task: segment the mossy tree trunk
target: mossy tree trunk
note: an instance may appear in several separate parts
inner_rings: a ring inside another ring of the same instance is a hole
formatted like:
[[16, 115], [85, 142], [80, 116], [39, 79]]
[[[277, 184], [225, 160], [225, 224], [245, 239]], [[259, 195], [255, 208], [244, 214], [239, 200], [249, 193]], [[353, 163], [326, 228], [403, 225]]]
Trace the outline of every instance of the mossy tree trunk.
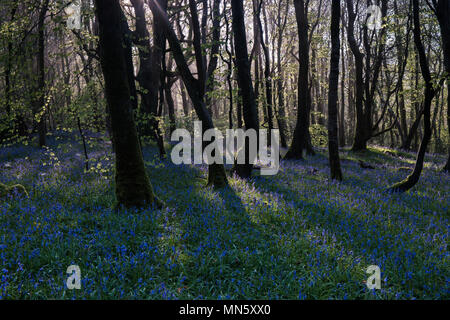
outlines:
[[114, 148], [116, 157], [115, 170], [116, 195], [118, 204], [127, 207], [140, 207], [155, 203], [159, 204], [155, 196], [148, 176], [145, 167], [134, 120], [128, 80], [127, 69], [124, 52], [123, 25], [122, 20], [123, 14], [118, 0], [96, 0], [96, 13], [99, 24], [99, 35], [101, 64], [105, 82], [105, 94], [111, 119], [111, 123]]

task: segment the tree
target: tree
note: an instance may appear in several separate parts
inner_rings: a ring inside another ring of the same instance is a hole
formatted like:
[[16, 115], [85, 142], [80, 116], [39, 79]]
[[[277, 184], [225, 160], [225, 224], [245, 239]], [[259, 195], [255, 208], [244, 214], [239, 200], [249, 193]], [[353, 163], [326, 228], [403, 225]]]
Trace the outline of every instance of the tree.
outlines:
[[337, 111], [338, 93], [339, 67], [340, 53], [340, 38], [339, 34], [340, 32], [339, 28], [340, 24], [340, 0], [333, 0], [332, 3], [331, 32], [331, 57], [329, 82], [328, 105], [328, 132], [329, 158], [331, 173], [331, 178], [340, 181], [342, 180], [342, 174], [340, 165], [338, 135], [338, 121], [337, 117], [338, 109]]
[[423, 167], [425, 154], [432, 135], [431, 124], [431, 107], [432, 101], [437, 91], [433, 85], [428, 61], [421, 38], [421, 34], [419, 0], [412, 0], [413, 6], [413, 13], [414, 29], [413, 27], [414, 40], [419, 57], [420, 69], [425, 83], [423, 107], [424, 129], [424, 133], [417, 156], [415, 167], [412, 173], [403, 181], [389, 188], [390, 191], [397, 192], [405, 192], [411, 189], [419, 180]]
[[[246, 130], [253, 129], [259, 132], [259, 122], [253, 85], [250, 70], [250, 64], [248, 56], [247, 43], [244, 14], [243, 0], [231, 0], [232, 12], [232, 26], [234, 37], [234, 45], [235, 49], [238, 83], [242, 99], [242, 108], [244, 121]], [[236, 171], [239, 176], [243, 178], [247, 178], [251, 177], [253, 166], [252, 161], [249, 157], [248, 150], [249, 152], [248, 141], [246, 141], [245, 144], [246, 155], [245, 160], [246, 163], [241, 165], [236, 165]]]
[[308, 22], [307, 11], [309, 0], [305, 5], [305, 1], [301, 0], [294, 0], [299, 42], [299, 64], [298, 87], [297, 123], [294, 133], [293, 141], [289, 150], [285, 157], [287, 159], [302, 159], [304, 150], [313, 155], [314, 153], [311, 143], [309, 130], [311, 103], [311, 98], [309, 86], [309, 50], [308, 27]]
[[[354, 151], [362, 151], [366, 150], [368, 141], [377, 134], [375, 134], [376, 127], [373, 124], [373, 117], [374, 99], [378, 84], [382, 63], [384, 57], [386, 26], [382, 27], [377, 37], [369, 34], [367, 23], [363, 26], [362, 34], [363, 36], [364, 54], [360, 50], [359, 45], [355, 37], [355, 24], [359, 1], [357, 2], [356, 11], [353, 4], [353, 0], [347, 0], [348, 20], [348, 28], [347, 32], [348, 42], [355, 59], [356, 99], [356, 127], [352, 149]], [[387, 0], [382, 0], [382, 6], [381, 11], [383, 20], [387, 16]], [[377, 45], [373, 47], [372, 42], [373, 38], [377, 39]], [[373, 53], [374, 47], [376, 49], [375, 58]], [[372, 64], [372, 58], [374, 58], [374, 63]]]
[[261, 9], [264, 1], [260, 1], [256, 16], [257, 21], [259, 28], [260, 44], [262, 48], [264, 53], [265, 63], [264, 71], [265, 85], [265, 114], [267, 115], [268, 129], [268, 141], [271, 142], [271, 131], [273, 128], [273, 110], [272, 101], [273, 97], [272, 90], [272, 79], [271, 64], [269, 50], [265, 42], [264, 37], [264, 33], [261, 20]]
[[[163, 139], [159, 126], [159, 122], [157, 118], [158, 94], [160, 86], [162, 53], [163, 49], [158, 47], [165, 45], [165, 39], [162, 34], [161, 29], [158, 23], [154, 22], [153, 26], [155, 44], [153, 48], [150, 45], [150, 36], [147, 30], [147, 26], [143, 0], [131, 0], [136, 15], [135, 32], [133, 38], [134, 42], [138, 48], [139, 52], [140, 68], [137, 77], [137, 79], [141, 88], [140, 92], [142, 99], [142, 110], [148, 116], [150, 133], [152, 137], [157, 143], [161, 157], [165, 155]], [[167, 0], [158, 0], [164, 11], [167, 7]]]
[[[205, 96], [206, 76], [203, 57], [202, 53], [200, 29], [195, 1], [190, 0], [189, 4], [192, 18], [192, 23], [194, 35], [194, 49], [196, 58], [197, 70], [199, 74], [199, 79], [195, 78], [190, 70], [183, 52], [180, 42], [171, 25], [167, 15], [156, 0], [149, 0], [148, 4], [153, 14], [155, 20], [160, 24], [164, 34], [170, 45], [170, 49], [177, 66], [178, 70], [188, 92], [197, 115], [202, 123], [202, 129], [205, 131], [214, 128], [213, 120], [205, 104]], [[208, 184], [218, 188], [225, 187], [228, 183], [224, 166], [221, 164], [209, 164]]]
[[45, 146], [46, 142], [46, 117], [45, 119], [46, 109], [45, 77], [45, 20], [49, 5], [49, 0], [44, 0], [40, 7], [38, 21], [38, 43], [37, 66], [37, 85], [35, 94], [34, 107], [34, 111], [37, 115], [39, 140], [39, 146], [41, 147]]
[[[447, 124], [450, 136], [450, 1], [442, 0], [433, 0], [433, 8], [439, 22], [443, 47], [444, 57], [445, 76], [446, 78], [448, 92], [447, 97]], [[450, 141], [448, 147], [448, 159], [446, 164], [443, 169], [446, 172], [450, 172]]]
[[278, 73], [276, 83], [276, 87], [278, 99], [278, 106], [275, 106], [275, 113], [277, 117], [277, 120], [280, 133], [280, 142], [282, 148], [287, 148], [287, 125], [286, 121], [285, 100], [285, 94], [284, 89], [283, 82], [282, 55], [281, 53], [283, 41], [283, 36], [286, 28], [288, 16], [290, 5], [290, 0], [285, 0], [285, 7], [283, 20], [281, 17], [282, 10], [281, 6], [283, 1], [279, 0], [279, 6], [277, 11], [276, 24], [278, 32], [277, 37], [277, 45], [276, 49], [277, 53], [277, 69]]
[[105, 83], [105, 92], [108, 108], [110, 114], [115, 154], [115, 188], [118, 205], [123, 205], [127, 207], [140, 207], [153, 204], [160, 206], [161, 204], [154, 194], [144, 163], [133, 116], [127, 69], [124, 52], [124, 25], [122, 20], [123, 14], [118, 0], [95, 0], [97, 17], [99, 25], [99, 41], [101, 62]]

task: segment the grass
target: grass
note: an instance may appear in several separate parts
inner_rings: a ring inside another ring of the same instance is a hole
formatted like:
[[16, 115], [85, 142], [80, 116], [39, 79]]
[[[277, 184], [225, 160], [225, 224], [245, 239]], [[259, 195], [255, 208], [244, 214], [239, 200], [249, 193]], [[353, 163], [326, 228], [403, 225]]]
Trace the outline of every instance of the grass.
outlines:
[[[367, 154], [343, 153], [344, 183], [329, 181], [327, 158], [321, 153], [302, 162], [283, 162], [279, 175], [272, 177], [259, 177], [246, 181], [231, 176], [229, 188], [217, 191], [206, 187], [206, 166], [175, 166], [169, 160], [159, 161], [156, 148], [151, 146], [144, 148], [144, 157], [155, 192], [167, 206], [161, 210], [154, 209], [114, 211], [113, 158], [109, 148], [100, 137], [90, 142], [90, 172], [83, 172], [83, 157], [79, 143], [69, 137], [53, 137], [49, 148], [41, 151], [31, 146], [18, 145], [2, 148], [0, 152], [0, 181], [9, 185], [19, 183], [27, 187], [31, 198], [9, 198], [0, 202], [0, 297], [4, 299], [313, 299], [448, 299], [450, 270], [448, 249], [450, 178], [437, 170], [446, 160], [439, 155], [427, 155], [425, 170], [418, 185], [409, 193], [401, 195], [386, 193], [384, 189], [405, 177], [407, 173], [397, 168], [409, 167], [415, 155], [373, 146]], [[379, 265], [382, 272], [382, 290], [368, 290], [364, 282], [370, 276], [364, 272], [369, 265]], [[68, 290], [66, 286], [66, 268], [74, 263], [80, 266], [82, 279], [81, 290]], [[356, 160], [363, 160], [375, 166], [376, 170], [362, 170]]]

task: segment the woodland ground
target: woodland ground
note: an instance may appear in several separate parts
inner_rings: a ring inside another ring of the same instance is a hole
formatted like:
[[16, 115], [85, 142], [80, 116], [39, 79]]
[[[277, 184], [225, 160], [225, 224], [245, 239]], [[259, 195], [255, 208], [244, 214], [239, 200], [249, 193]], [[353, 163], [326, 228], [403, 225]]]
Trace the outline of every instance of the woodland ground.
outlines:
[[[114, 211], [113, 163], [110, 148], [100, 137], [90, 139], [89, 152], [91, 171], [84, 173], [82, 146], [67, 133], [49, 138], [50, 147], [43, 151], [29, 145], [2, 147], [0, 151], [0, 181], [7, 184], [20, 183], [27, 187], [31, 198], [6, 199], [0, 201], [0, 298], [42, 299], [46, 298], [107, 299], [125, 298], [152, 299], [448, 299], [450, 274], [448, 249], [450, 177], [439, 171], [446, 159], [442, 156], [428, 155], [420, 183], [410, 192], [402, 195], [385, 193], [385, 188], [406, 177], [406, 168], [414, 165], [415, 154], [375, 147], [365, 154], [341, 153], [345, 182], [337, 183], [329, 180], [328, 162], [323, 152], [304, 161], [282, 163], [280, 173], [273, 177], [256, 177], [250, 181], [242, 181], [235, 177], [230, 178], [230, 188], [218, 191], [205, 187], [206, 167], [176, 166], [168, 159], [161, 162], [154, 147], [144, 147], [144, 156], [155, 192], [167, 204], [164, 209], [128, 210]], [[382, 271], [382, 290], [368, 290], [364, 282], [368, 276], [365, 271], [369, 265], [379, 265]], [[66, 290], [67, 267], [73, 264], [81, 266], [82, 290]], [[356, 163], [360, 158], [374, 166], [376, 170], [364, 170]]]

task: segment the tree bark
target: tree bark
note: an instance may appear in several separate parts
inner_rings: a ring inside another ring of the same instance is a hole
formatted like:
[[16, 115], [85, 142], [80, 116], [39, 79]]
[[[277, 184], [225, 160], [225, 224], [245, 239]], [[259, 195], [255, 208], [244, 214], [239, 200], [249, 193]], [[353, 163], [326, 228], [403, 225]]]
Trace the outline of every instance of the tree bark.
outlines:
[[[339, 146], [344, 147], [345, 145], [345, 77], [346, 71], [345, 60], [343, 59], [344, 55], [344, 46], [340, 44], [341, 48], [341, 59], [340, 57], [342, 67], [341, 80], [341, 100], [339, 104], [338, 121], [339, 125], [338, 128], [339, 142]], [[342, 39], [344, 39], [344, 28], [342, 26], [341, 31]], [[344, 21], [342, 19], [342, 24], [344, 27]], [[341, 16], [341, 8], [339, 14]]]
[[116, 157], [115, 164], [115, 187], [117, 204], [127, 207], [141, 207], [155, 203], [161, 205], [155, 196], [145, 167], [134, 120], [128, 77], [128, 71], [124, 53], [123, 24], [121, 20], [123, 14], [118, 0], [95, 0], [97, 17], [99, 24], [99, 37], [101, 62], [105, 83], [105, 94], [111, 119], [114, 149]]
[[299, 42], [299, 64], [298, 87], [297, 123], [294, 133], [293, 140], [290, 148], [285, 157], [287, 159], [303, 159], [303, 152], [304, 150], [313, 155], [314, 153], [311, 143], [309, 131], [310, 120], [311, 100], [309, 85], [309, 53], [308, 30], [307, 7], [304, 0], [294, 0]]
[[45, 26], [44, 26], [49, 4], [49, 0], [44, 0], [40, 8], [38, 20], [38, 44], [37, 67], [37, 76], [38, 78], [36, 92], [35, 104], [35, 108], [34, 112], [40, 114], [37, 123], [39, 139], [39, 146], [42, 147], [46, 145], [46, 104], [45, 100], [46, 96], [45, 91]]
[[[232, 23], [233, 30], [238, 82], [242, 98], [243, 116], [245, 124], [245, 129], [253, 129], [259, 132], [259, 123], [254, 90], [250, 73], [250, 64], [248, 56], [246, 33], [245, 26], [243, 2], [242, 0], [231, 0], [233, 22]], [[252, 159], [249, 159], [248, 154], [249, 149], [247, 140], [245, 144], [246, 154], [246, 163], [242, 165], [236, 165], [236, 173], [242, 178], [250, 178], [253, 168]]]
[[[133, 39], [138, 48], [139, 54], [140, 68], [137, 76], [137, 80], [141, 88], [140, 94], [142, 99], [142, 104], [141, 111], [148, 116], [150, 136], [154, 139], [158, 146], [161, 158], [166, 154], [162, 135], [159, 125], [159, 121], [157, 115], [158, 97], [158, 93], [160, 86], [160, 73], [162, 56], [161, 49], [155, 46], [161, 46], [165, 39], [161, 34], [160, 26], [154, 21], [154, 35], [155, 47], [151, 48], [149, 40], [150, 36], [147, 30], [147, 26], [143, 0], [132, 0], [131, 2], [134, 8], [136, 18], [135, 29], [135, 33]], [[167, 8], [167, 0], [157, 0], [162, 8]]]
[[[450, 1], [442, 0], [438, 0], [435, 6], [438, 19], [440, 25], [444, 56], [444, 63], [448, 93], [447, 94], [447, 124], [450, 137], [450, 18]], [[448, 159], [446, 164], [443, 169], [444, 172], [450, 172], [450, 141], [448, 141]]]
[[331, 174], [331, 178], [335, 180], [342, 181], [342, 175], [339, 154], [338, 131], [338, 121], [337, 117], [338, 99], [339, 64], [340, 56], [340, 40], [339, 36], [340, 30], [339, 31], [340, 23], [340, 0], [333, 0], [332, 3], [331, 32], [331, 57], [329, 82], [328, 105], [328, 127], [329, 149], [329, 158]]
[[260, 4], [256, 16], [259, 29], [260, 43], [263, 50], [265, 61], [264, 75], [265, 85], [265, 106], [267, 118], [268, 128], [268, 141], [270, 144], [271, 138], [271, 131], [274, 127], [273, 126], [273, 108], [272, 104], [273, 96], [272, 89], [271, 68], [271, 64], [269, 51], [264, 39], [264, 32], [262, 27], [261, 18], [261, 11], [263, 3], [264, 2], [260, 2]]

